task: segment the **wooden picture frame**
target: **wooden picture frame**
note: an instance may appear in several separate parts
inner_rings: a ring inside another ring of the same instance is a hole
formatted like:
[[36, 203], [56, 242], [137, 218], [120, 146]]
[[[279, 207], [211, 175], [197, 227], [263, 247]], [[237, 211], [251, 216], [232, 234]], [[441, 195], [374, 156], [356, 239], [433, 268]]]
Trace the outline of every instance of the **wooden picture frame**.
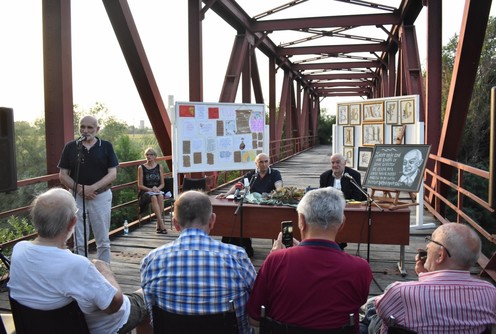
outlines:
[[352, 125], [360, 125], [361, 123], [361, 104], [351, 104], [349, 107], [349, 124]]
[[344, 147], [343, 150], [343, 156], [345, 157], [346, 161], [346, 166], [354, 168], [354, 147]]
[[353, 126], [344, 126], [343, 129], [343, 145], [346, 146], [354, 146], [355, 142], [354, 137], [355, 139], [355, 127]]
[[406, 125], [392, 125], [391, 128], [391, 144], [405, 144], [406, 130]]
[[367, 124], [362, 124], [362, 146], [371, 146], [379, 144], [384, 144], [384, 123], [369, 123]]
[[337, 116], [337, 124], [340, 125], [347, 125], [349, 124], [348, 117], [349, 116], [348, 113], [349, 106], [347, 105], [338, 105]]
[[371, 160], [373, 149], [372, 147], [358, 147], [358, 157], [357, 166], [358, 170], [366, 171], [368, 168], [369, 164]]
[[396, 101], [385, 101], [385, 111], [386, 109], [385, 118], [386, 124], [398, 124], [399, 117], [398, 116], [398, 101], [394, 100]]
[[362, 118], [364, 123], [367, 122], [375, 122], [384, 121], [384, 101], [379, 101], [381, 102], [365, 103], [363, 105], [363, 116]]
[[414, 124], [415, 122], [415, 100], [413, 99], [409, 99], [405, 100], [400, 100], [400, 108], [399, 110], [400, 114], [401, 124]]

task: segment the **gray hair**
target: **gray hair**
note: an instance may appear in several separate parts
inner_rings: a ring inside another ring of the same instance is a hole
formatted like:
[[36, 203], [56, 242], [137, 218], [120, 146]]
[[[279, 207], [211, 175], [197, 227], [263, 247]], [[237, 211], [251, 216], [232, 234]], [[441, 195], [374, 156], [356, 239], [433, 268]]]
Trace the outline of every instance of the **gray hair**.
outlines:
[[328, 187], [317, 189], [307, 192], [297, 206], [297, 212], [303, 215], [308, 225], [317, 226], [325, 230], [331, 227], [339, 227], [344, 220], [344, 210], [346, 203], [342, 192], [332, 187]]
[[33, 202], [30, 214], [31, 216], [32, 222], [39, 235], [39, 236], [52, 239], [62, 234], [66, 233], [71, 220], [75, 217], [77, 209], [76, 203], [70, 192], [61, 188], [52, 188], [36, 197]]
[[190, 191], [183, 192], [175, 202], [174, 205], [174, 216], [179, 225], [183, 228], [186, 228], [196, 226], [205, 226], [207, 225], [212, 214], [212, 206], [209, 197], [204, 192], [192, 190]]
[[473, 228], [460, 223], [448, 223], [437, 228], [433, 235], [440, 236], [438, 241], [446, 247], [450, 253], [452, 261], [460, 267], [468, 269], [472, 266], [476, 264], [481, 252], [481, 242], [480, 238]]

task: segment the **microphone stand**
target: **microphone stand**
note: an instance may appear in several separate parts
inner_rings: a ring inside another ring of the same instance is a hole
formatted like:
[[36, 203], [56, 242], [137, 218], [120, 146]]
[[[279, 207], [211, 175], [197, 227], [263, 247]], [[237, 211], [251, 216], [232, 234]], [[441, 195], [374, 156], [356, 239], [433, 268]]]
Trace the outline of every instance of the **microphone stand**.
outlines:
[[246, 195], [246, 187], [245, 189], [245, 193], [240, 197], [238, 206], [235, 211], [234, 214], [235, 216], [239, 214], [238, 213], [240, 214], [240, 245], [242, 248], [246, 248], [244, 247], [243, 232], [243, 207], [244, 199]]
[[[83, 155], [82, 154], [82, 141], [78, 140], [76, 144], [78, 152], [77, 155], [77, 163], [75, 173], [75, 181], [73, 189], [73, 195], [76, 200], [77, 194], [77, 185], [79, 182], [79, 175], [80, 167]], [[86, 236], [87, 234], [86, 219], [85, 196], [85, 192], [84, 185], [82, 185], [82, 206], [83, 214], [82, 212], [83, 222], [84, 244], [85, 257], [88, 257], [88, 253]], [[78, 246], [77, 241], [77, 236], [75, 231], [75, 236], [74, 240], [76, 251]]]
[[[351, 183], [363, 194], [367, 197], [367, 213], [368, 219], [367, 242], [367, 262], [370, 263], [370, 248], [371, 242], [372, 222], [372, 204], [374, 204], [381, 212], [385, 210], [365, 191], [358, 185], [353, 177], [349, 177]], [[381, 291], [382, 292], [384, 291], [377, 282], [373, 276], [373, 279], [376, 284]]]

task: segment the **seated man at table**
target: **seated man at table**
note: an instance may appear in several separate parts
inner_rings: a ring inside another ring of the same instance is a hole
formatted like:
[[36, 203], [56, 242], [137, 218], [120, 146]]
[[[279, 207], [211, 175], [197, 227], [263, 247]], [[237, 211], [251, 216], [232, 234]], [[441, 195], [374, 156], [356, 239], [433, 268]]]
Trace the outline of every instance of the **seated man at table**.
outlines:
[[[281, 175], [279, 171], [270, 167], [270, 161], [268, 155], [264, 153], [260, 153], [256, 157], [255, 161], [256, 169], [245, 174], [244, 178], [250, 181], [250, 192], [256, 192], [261, 194], [265, 193], [269, 193], [276, 189], [280, 189], [283, 187], [283, 183]], [[254, 253], [252, 246], [251, 239], [247, 238], [223, 237], [221, 241], [228, 243], [239, 245], [246, 249], [247, 254], [251, 257], [253, 257]], [[237, 186], [233, 185], [227, 193], [218, 195], [217, 198], [224, 198], [235, 192]]]
[[294, 247], [286, 248], [282, 245], [280, 233], [274, 244], [273, 249], [260, 268], [247, 305], [247, 311], [253, 325], [257, 326], [260, 319], [260, 310], [262, 305], [266, 306], [267, 315], [275, 320], [295, 326], [314, 329], [330, 329], [339, 328], [349, 323], [349, 314], [353, 313], [357, 322], [360, 307], [367, 299], [372, 278], [371, 268], [365, 260], [343, 252], [335, 241], [336, 236], [344, 223], [344, 214], [345, 200], [342, 193], [334, 188], [327, 187], [307, 192], [297, 206], [298, 218], [298, 226], [303, 240], [299, 243], [293, 239]]
[[[338, 153], [332, 155], [330, 159], [331, 165], [331, 169], [325, 172], [320, 175], [320, 188], [326, 187], [330, 186], [342, 191], [346, 200], [352, 200], [361, 201], [366, 200], [366, 196], [359, 190], [362, 188], [361, 181], [361, 176], [359, 172], [349, 167], [346, 167], [346, 159], [342, 154]], [[356, 185], [351, 182], [355, 181]]]
[[32, 222], [38, 233], [37, 239], [30, 241], [21, 241], [14, 246], [11, 260], [10, 277], [8, 284], [11, 297], [24, 306], [41, 310], [51, 310], [60, 308], [76, 300], [83, 313], [91, 333], [127, 333], [136, 327], [137, 333], [153, 333], [148, 313], [141, 290], [128, 294], [123, 294], [108, 263], [96, 259], [92, 261], [82, 256], [71, 253], [66, 247], [66, 240], [72, 235], [77, 219], [77, 209], [75, 200], [69, 191], [59, 188], [53, 188], [38, 196], [34, 201], [31, 211]]
[[252, 288], [256, 275], [254, 267], [243, 249], [237, 246], [219, 242], [208, 235], [214, 226], [216, 217], [209, 198], [205, 193], [197, 191], [188, 191], [181, 194], [179, 198], [175, 201], [173, 223], [176, 229], [181, 232], [179, 237], [174, 241], [152, 251], [142, 260], [141, 269], [141, 285], [143, 289], [146, 303], [151, 310], [153, 302], [162, 309], [173, 313], [196, 315], [218, 313], [228, 310], [228, 300], [233, 300], [240, 327], [240, 333], [251, 333], [245, 311], [245, 305]]
[[[427, 244], [426, 248], [427, 253], [426, 257], [416, 256], [415, 270], [419, 277], [418, 281], [392, 283], [383, 294], [374, 299], [376, 315], [371, 316], [371, 322], [368, 329], [368, 333], [387, 333], [388, 320], [393, 316], [396, 323], [419, 333], [432, 334], [470, 333], [479, 334], [489, 327], [496, 324], [496, 286], [477, 277], [471, 277], [470, 268], [477, 263], [481, 250], [481, 240], [475, 231], [468, 226], [458, 223], [448, 223], [438, 227], [430, 237], [426, 237]], [[369, 315], [371, 311], [366, 307]]]

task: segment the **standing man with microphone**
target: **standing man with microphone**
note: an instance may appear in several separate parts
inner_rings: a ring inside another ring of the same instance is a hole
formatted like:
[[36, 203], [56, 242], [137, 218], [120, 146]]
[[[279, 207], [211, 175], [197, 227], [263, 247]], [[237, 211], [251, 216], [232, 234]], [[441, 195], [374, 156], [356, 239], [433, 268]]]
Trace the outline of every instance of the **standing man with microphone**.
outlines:
[[111, 143], [96, 137], [100, 129], [97, 119], [92, 116], [85, 116], [80, 121], [80, 133], [81, 137], [77, 140], [66, 143], [59, 162], [59, 179], [62, 184], [73, 192], [78, 206], [77, 223], [75, 229], [74, 249], [76, 254], [87, 255], [87, 241], [89, 237], [89, 226], [91, 226], [96, 242], [98, 259], [110, 263], [111, 258], [109, 234], [111, 215], [112, 193], [110, 189], [112, 183], [116, 177], [118, 160]]
[[[331, 156], [331, 169], [325, 172], [320, 175], [320, 188], [326, 187], [330, 186], [342, 191], [346, 200], [351, 200], [362, 201], [366, 200], [366, 196], [356, 187], [362, 188], [361, 181], [361, 176], [359, 172], [346, 166], [346, 159], [342, 154], [336, 153]], [[354, 181], [357, 186], [352, 183]]]
[[[249, 187], [246, 188], [251, 192], [256, 192], [261, 194], [265, 193], [269, 193], [274, 190], [283, 188], [283, 183], [281, 175], [279, 171], [271, 168], [269, 158], [266, 153], [261, 153], [256, 156], [255, 161], [256, 169], [245, 174], [244, 179], [249, 179]], [[240, 245], [242, 244], [250, 258], [253, 257], [254, 252], [251, 243], [251, 239], [247, 238], [239, 239], [241, 238], [223, 237], [221, 241], [225, 242]], [[216, 198], [226, 198], [227, 196], [236, 192], [238, 183], [242, 185], [243, 183], [239, 182], [232, 186], [227, 193], [219, 194]]]

